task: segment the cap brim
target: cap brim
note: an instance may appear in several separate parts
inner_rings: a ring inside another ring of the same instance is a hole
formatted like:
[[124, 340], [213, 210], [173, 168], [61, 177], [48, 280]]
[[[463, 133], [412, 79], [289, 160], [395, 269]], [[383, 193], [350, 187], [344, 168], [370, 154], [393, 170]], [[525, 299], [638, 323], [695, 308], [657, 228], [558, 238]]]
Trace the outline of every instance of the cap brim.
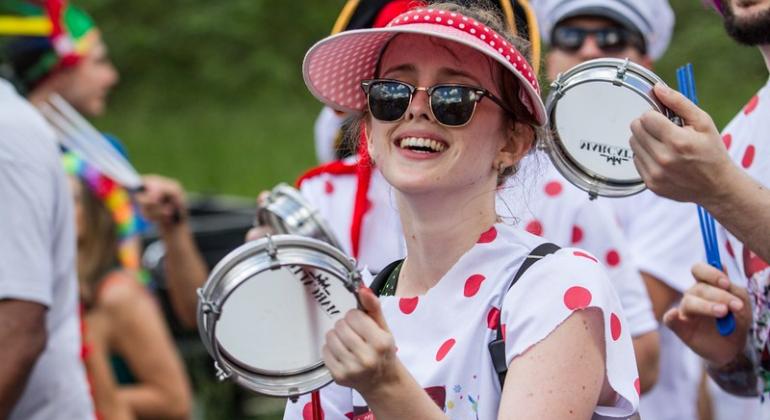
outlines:
[[545, 107], [540, 97], [536, 76], [529, 65], [518, 52], [509, 54], [505, 48], [515, 49], [506, 42], [493, 46], [475, 36], [453, 27], [426, 23], [412, 23], [407, 25], [347, 31], [325, 38], [309, 49], [303, 63], [303, 77], [310, 92], [323, 103], [335, 109], [347, 112], [362, 112], [366, 105], [366, 97], [360, 86], [362, 80], [374, 78], [378, 61], [384, 48], [393, 37], [399, 34], [417, 34], [449, 40], [470, 47], [492, 58], [514, 74], [521, 87], [520, 99], [530, 111], [539, 125], [544, 126], [547, 120]]

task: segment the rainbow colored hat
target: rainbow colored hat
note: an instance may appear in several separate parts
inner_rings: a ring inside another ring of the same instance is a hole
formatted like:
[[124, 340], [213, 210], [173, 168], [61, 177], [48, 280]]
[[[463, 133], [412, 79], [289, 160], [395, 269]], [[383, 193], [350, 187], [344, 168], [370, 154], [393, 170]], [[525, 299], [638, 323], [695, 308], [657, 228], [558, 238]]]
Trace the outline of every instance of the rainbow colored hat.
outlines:
[[5, 0], [0, 3], [0, 36], [12, 38], [4, 49], [3, 54], [13, 69], [15, 78], [26, 88], [30, 88], [57, 69], [76, 65], [81, 57], [86, 55], [94, 45], [99, 33], [92, 18], [84, 11], [62, 0], [47, 0], [39, 4], [21, 0]]
[[83, 180], [88, 189], [101, 201], [102, 201], [110, 212], [115, 223], [118, 237], [118, 260], [124, 268], [135, 270], [140, 269], [140, 258], [138, 248], [132, 244], [130, 240], [138, 235], [141, 223], [136, 213], [128, 191], [117, 183], [100, 172], [77, 155], [71, 152], [63, 152], [62, 157], [62, 162], [66, 173], [74, 175]]

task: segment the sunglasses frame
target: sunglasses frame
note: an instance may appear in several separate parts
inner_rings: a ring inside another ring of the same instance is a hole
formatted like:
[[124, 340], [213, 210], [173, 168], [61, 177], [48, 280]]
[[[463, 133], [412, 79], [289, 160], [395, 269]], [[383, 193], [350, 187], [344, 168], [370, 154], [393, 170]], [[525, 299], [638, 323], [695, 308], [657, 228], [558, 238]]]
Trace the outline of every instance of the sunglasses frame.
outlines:
[[[458, 128], [466, 126], [473, 119], [477, 105], [483, 98], [487, 97], [496, 104], [508, 114], [513, 117], [515, 113], [507, 107], [501, 99], [492, 94], [486, 89], [470, 85], [453, 83], [439, 83], [429, 87], [423, 87], [415, 86], [401, 80], [384, 78], [370, 79], [362, 80], [361, 87], [367, 97], [367, 107], [369, 112], [372, 116], [380, 121], [387, 122], [397, 122], [404, 118], [417, 91], [424, 91], [428, 96], [429, 106], [431, 114], [435, 121], [443, 126], [453, 128]], [[436, 89], [445, 87], [456, 87], [468, 89], [476, 95], [473, 98], [473, 108], [469, 117], [464, 123], [456, 125], [446, 124], [441, 121], [435, 113], [432, 102], [432, 94]], [[394, 83], [406, 86], [410, 90], [409, 102], [400, 116], [393, 120], [383, 120], [375, 117], [371, 110], [370, 95], [370, 90], [372, 86], [379, 82], [385, 82]]]
[[[635, 32], [627, 28], [619, 26], [614, 26], [590, 29], [577, 26], [564, 25], [555, 28], [551, 37], [551, 46], [558, 49], [571, 53], [575, 53], [581, 49], [589, 35], [595, 38], [597, 47], [603, 52], [608, 53], [616, 53], [621, 51], [626, 48], [631, 47], [638, 49], [643, 54], [647, 53], [645, 44], [642, 38]], [[570, 48], [562, 44], [556, 43], [557, 33], [561, 30], [570, 30], [580, 34], [580, 43], [574, 48]], [[621, 47], [614, 48], [606, 45], [602, 46], [597, 35], [609, 31], [616, 31], [619, 35], [622, 42], [620, 43]]]

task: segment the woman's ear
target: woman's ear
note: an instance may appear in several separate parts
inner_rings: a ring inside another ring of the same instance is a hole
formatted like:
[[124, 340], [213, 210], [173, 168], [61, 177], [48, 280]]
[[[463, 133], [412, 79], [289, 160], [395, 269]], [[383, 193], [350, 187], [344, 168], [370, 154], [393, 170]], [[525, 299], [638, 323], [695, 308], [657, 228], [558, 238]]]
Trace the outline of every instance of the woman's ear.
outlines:
[[535, 130], [529, 124], [517, 122], [513, 122], [508, 131], [508, 137], [499, 151], [498, 162], [501, 162], [504, 167], [508, 167], [516, 165], [530, 150], [535, 140]]

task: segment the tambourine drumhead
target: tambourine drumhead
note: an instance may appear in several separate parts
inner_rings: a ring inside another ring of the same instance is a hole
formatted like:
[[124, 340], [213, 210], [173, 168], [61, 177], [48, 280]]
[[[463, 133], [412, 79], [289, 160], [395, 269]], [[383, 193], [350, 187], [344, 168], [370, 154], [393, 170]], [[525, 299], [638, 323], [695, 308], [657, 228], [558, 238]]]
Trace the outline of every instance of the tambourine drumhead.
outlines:
[[311, 205], [304, 199], [299, 191], [286, 184], [282, 183], [273, 188], [266, 200], [265, 204], [258, 209], [257, 218], [260, 224], [271, 226], [277, 233], [297, 235], [313, 238], [326, 242], [339, 249], [342, 248], [329, 226]]
[[214, 269], [205, 285], [199, 292], [201, 300], [198, 307], [199, 331], [206, 347], [225, 376], [258, 393], [283, 397], [300, 395], [322, 387], [331, 381], [331, 376], [322, 363], [321, 350], [326, 334], [346, 312], [358, 306], [356, 292], [360, 278], [352, 262], [338, 250], [325, 243], [313, 239], [290, 235], [277, 235], [244, 244], [225, 257]]
[[607, 58], [588, 61], [571, 69], [557, 78], [547, 99], [551, 137], [546, 147], [555, 166], [569, 181], [593, 196], [628, 196], [644, 190], [645, 186], [633, 163], [633, 153], [629, 145], [631, 122], [650, 109], [660, 112], [672, 119], [674, 115], [653, 96], [652, 88], [661, 79], [645, 68], [625, 60]]

